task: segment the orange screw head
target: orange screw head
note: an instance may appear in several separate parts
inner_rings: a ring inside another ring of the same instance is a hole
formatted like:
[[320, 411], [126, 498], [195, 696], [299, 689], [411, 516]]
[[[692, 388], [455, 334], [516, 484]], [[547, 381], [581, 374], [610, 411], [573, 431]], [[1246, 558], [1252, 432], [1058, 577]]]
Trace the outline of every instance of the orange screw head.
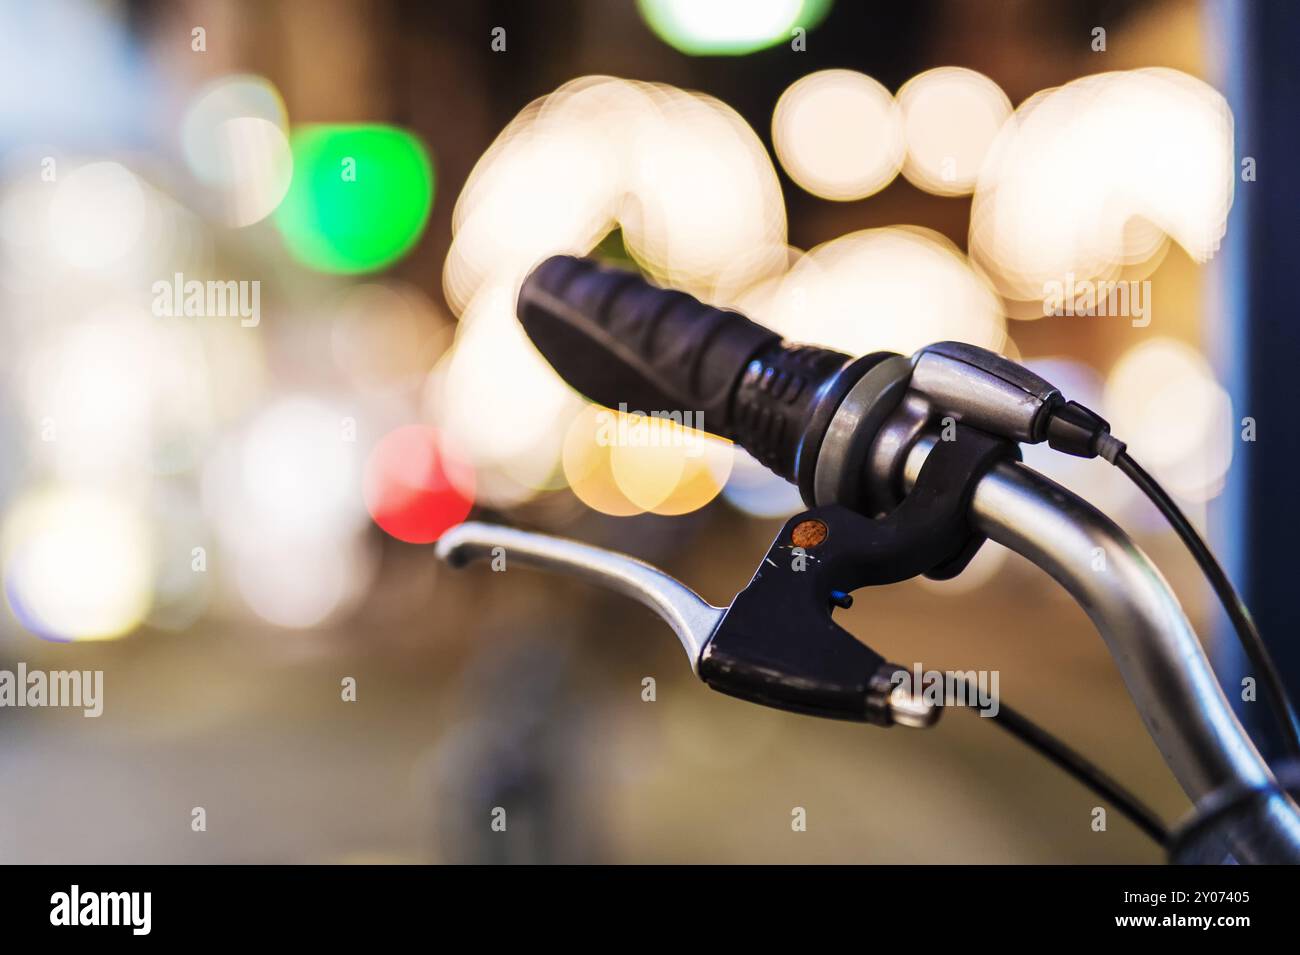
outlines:
[[791, 538], [793, 546], [808, 549], [814, 548], [826, 540], [829, 532], [825, 523], [815, 519], [802, 521], [793, 528]]

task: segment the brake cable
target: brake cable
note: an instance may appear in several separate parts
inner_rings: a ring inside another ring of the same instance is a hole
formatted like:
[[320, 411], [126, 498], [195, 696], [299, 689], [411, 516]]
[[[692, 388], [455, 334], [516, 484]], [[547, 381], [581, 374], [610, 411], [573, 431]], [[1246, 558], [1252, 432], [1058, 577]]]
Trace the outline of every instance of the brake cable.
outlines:
[[1240, 644], [1265, 685], [1269, 706], [1282, 735], [1283, 743], [1290, 759], [1300, 758], [1300, 742], [1295, 711], [1269, 651], [1247, 607], [1209, 547], [1169, 494], [1129, 453], [1125, 443], [1110, 435], [1108, 423], [1094, 412], [1075, 402], [1067, 402], [1054, 409], [1046, 426], [1047, 443], [1057, 450], [1081, 457], [1102, 457], [1124, 474], [1157, 508], [1194, 558], [1232, 624]]

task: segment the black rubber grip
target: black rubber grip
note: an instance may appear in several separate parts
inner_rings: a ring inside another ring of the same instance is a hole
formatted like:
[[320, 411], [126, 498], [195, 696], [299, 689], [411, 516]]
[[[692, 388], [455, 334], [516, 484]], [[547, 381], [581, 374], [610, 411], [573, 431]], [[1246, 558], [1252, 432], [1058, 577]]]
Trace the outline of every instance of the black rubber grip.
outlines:
[[772, 470], [801, 486], [807, 498], [812, 465], [833, 411], [853, 383], [873, 362], [815, 346], [787, 346], [775, 333], [737, 313], [709, 306], [682, 292], [655, 287], [636, 273], [604, 267], [590, 260], [558, 255], [537, 266], [524, 282], [518, 300], [517, 314], [528, 336], [559, 374], [585, 397], [607, 407], [641, 413], [681, 413], [703, 429], [739, 443]]
[[518, 316], [529, 337], [559, 374], [584, 396], [607, 407], [643, 413], [691, 412], [709, 432], [734, 438], [731, 398], [746, 366], [755, 355], [780, 341], [780, 336], [736, 313], [711, 307], [682, 292], [654, 287], [636, 273], [606, 268], [588, 260], [559, 255], [543, 262], [525, 280], [518, 301]]

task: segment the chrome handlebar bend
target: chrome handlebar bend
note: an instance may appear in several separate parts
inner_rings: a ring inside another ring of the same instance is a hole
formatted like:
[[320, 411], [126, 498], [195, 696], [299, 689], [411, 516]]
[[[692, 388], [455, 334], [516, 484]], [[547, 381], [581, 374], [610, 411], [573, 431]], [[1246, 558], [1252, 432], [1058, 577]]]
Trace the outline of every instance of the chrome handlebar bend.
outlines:
[[[1199, 640], [1168, 583], [1141, 549], [1110, 519], [1076, 495], [1020, 463], [1007, 463], [996, 466], [977, 484], [971, 503], [972, 518], [979, 531], [1040, 567], [1071, 594], [1103, 637], [1146, 727], [1181, 786], [1195, 804], [1223, 786], [1264, 787], [1274, 781], [1271, 772], [1234, 713], [1217, 680]], [[1253, 826], [1239, 826], [1230, 846], [1241, 862], [1300, 863], [1300, 812], [1290, 798], [1278, 795], [1259, 801]], [[913, 444], [904, 464], [904, 483], [910, 487], [935, 440], [924, 436]]]

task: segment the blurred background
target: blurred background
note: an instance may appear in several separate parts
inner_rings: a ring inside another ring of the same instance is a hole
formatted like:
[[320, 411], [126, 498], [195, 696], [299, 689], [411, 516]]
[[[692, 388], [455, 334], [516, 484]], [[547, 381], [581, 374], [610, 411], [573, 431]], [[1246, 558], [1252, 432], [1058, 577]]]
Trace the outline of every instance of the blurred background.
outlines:
[[[700, 437], [648, 447], [600, 440], [601, 415], [553, 375], [513, 321], [513, 298], [528, 267], [556, 251], [599, 255], [803, 339], [857, 354], [956, 338], [1003, 351], [1100, 411], [1231, 559], [1268, 635], [1286, 628], [1285, 588], [1259, 568], [1295, 520], [1260, 513], [1259, 502], [1287, 485], [1286, 444], [1263, 415], [1289, 340], [1281, 321], [1251, 324], [1288, 245], [1269, 218], [1295, 207], [1259, 156], [1287, 148], [1294, 132], [1249, 139], [1297, 90], [1261, 80], [1295, 25], [1239, 4], [1176, 0], [857, 3], [846, 0], [562, 0], [550, 2], [87, 2], [0, 3], [0, 563], [5, 593], [0, 668], [103, 669], [105, 715], [86, 720], [78, 710], [0, 708], [0, 860], [20, 862], [1157, 862], [1161, 853], [1116, 813], [1095, 833], [1092, 795], [974, 715], [953, 711], [931, 732], [885, 731], [769, 711], [709, 692], [694, 681], [668, 628], [628, 601], [525, 569], [451, 571], [436, 564], [431, 541], [467, 514], [610, 546], [662, 565], [718, 605], [744, 586], [783, 518], [801, 509], [795, 491], [724, 442]], [[990, 543], [961, 578], [865, 591], [842, 621], [888, 658], [936, 669], [998, 669], [1002, 697], [1078, 747], [1174, 820], [1188, 809], [1084, 614], [1034, 566]], [[1154, 513], [1107, 465], [1028, 452], [1026, 459], [1119, 519], [1161, 565], [1232, 680], [1233, 666], [1200, 576]], [[1087, 315], [1082, 292], [1093, 282], [1135, 283], [1123, 314]], [[1276, 649], [1292, 679], [1300, 658]]]

